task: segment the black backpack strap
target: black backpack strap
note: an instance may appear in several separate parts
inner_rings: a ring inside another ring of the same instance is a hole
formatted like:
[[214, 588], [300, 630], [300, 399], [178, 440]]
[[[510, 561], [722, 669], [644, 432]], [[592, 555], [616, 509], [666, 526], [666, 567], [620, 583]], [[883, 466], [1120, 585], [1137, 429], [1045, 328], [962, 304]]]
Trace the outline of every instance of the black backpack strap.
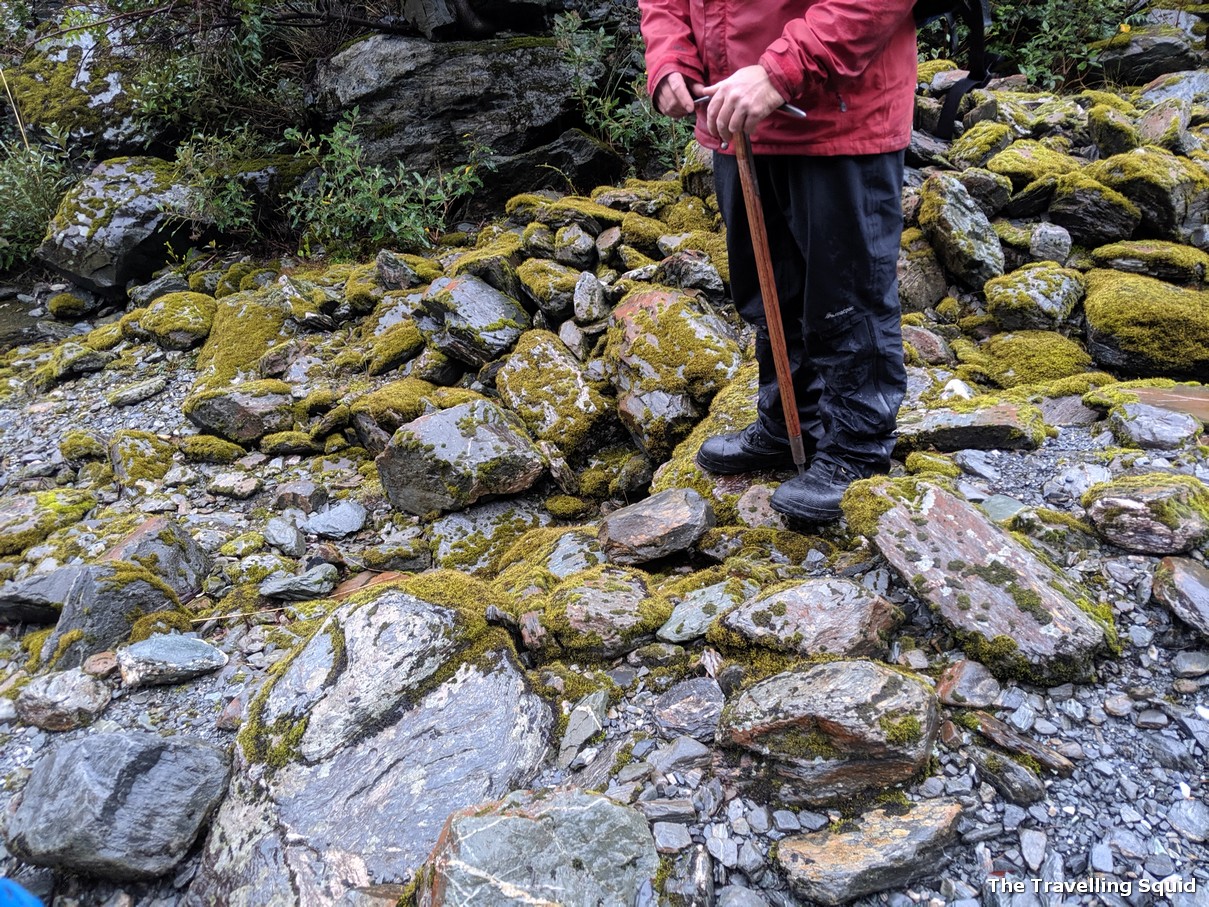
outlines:
[[[970, 58], [969, 75], [951, 87], [947, 94], [935, 135], [944, 139], [952, 138], [959, 105], [966, 94], [974, 88], [982, 87], [990, 80], [990, 62], [986, 49], [986, 35], [991, 23], [990, 0], [964, 0], [960, 5], [963, 20], [967, 24]], [[956, 43], [956, 30], [950, 20], [951, 42]]]

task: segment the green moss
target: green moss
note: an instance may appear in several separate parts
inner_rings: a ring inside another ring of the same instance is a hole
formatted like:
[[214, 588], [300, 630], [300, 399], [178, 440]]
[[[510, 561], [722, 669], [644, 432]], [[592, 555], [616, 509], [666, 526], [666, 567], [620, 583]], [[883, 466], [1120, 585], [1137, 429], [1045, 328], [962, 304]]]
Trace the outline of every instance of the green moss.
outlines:
[[982, 374], [1003, 388], [1042, 384], [1086, 372], [1092, 364], [1092, 359], [1080, 345], [1056, 332], [1044, 331], [1018, 331], [994, 336], [977, 348], [967, 341], [957, 340], [952, 345], [955, 353], [963, 364], [974, 366]]
[[54, 531], [78, 522], [86, 516], [96, 504], [96, 499], [91, 493], [72, 489], [56, 489], [32, 494], [34, 503], [32, 517], [21, 524], [24, 528], [15, 531], [11, 530], [0, 531], [0, 556], [19, 554], [29, 547], [42, 541]]
[[871, 538], [877, 534], [880, 517], [899, 503], [917, 500], [931, 484], [944, 486], [945, 482], [933, 480], [925, 482], [913, 477], [892, 478], [884, 477], [876, 477], [855, 481], [845, 493], [840, 505], [848, 527], [855, 534]]
[[983, 121], [974, 125], [954, 141], [948, 152], [948, 158], [956, 166], [962, 169], [982, 166], [992, 157], [1005, 150], [1011, 142], [1015, 134], [1009, 125], [993, 121]]
[[47, 304], [50, 312], [54, 317], [63, 320], [72, 320], [82, 317], [90, 310], [89, 304], [83, 299], [71, 293], [63, 292], [54, 295], [49, 299]]
[[168, 472], [177, 449], [176, 445], [160, 438], [154, 433], [134, 430], [123, 430], [116, 433], [111, 441], [109, 451], [115, 470], [126, 485], [139, 481], [157, 482]]
[[546, 499], [545, 506], [548, 512], [558, 520], [578, 520], [593, 514], [597, 509], [596, 504], [581, 498], [568, 495], [554, 495]]
[[424, 348], [425, 338], [414, 321], [406, 320], [391, 326], [370, 341], [366, 366], [370, 375], [379, 375], [396, 368], [416, 356]]
[[958, 69], [957, 65], [954, 61], [945, 59], [937, 59], [920, 62], [918, 65], [917, 72], [917, 79], [919, 83], [930, 84], [938, 73], [952, 71]]
[[1209, 374], [1209, 291], [1184, 290], [1153, 278], [1097, 269], [1087, 276], [1089, 291], [1084, 307], [1091, 336], [1129, 356], [1134, 374], [1197, 378]]
[[993, 156], [986, 164], [986, 168], [992, 172], [1009, 177], [1017, 191], [1037, 180], [1047, 176], [1055, 176], [1080, 170], [1081, 162], [1069, 155], [1050, 149], [1040, 142], [1029, 139], [1022, 139], [1015, 142], [1005, 150]]
[[552, 201], [542, 196], [533, 194], [523, 194], [510, 198], [504, 208], [509, 216], [521, 216], [544, 223], [552, 227], [564, 226], [570, 223], [578, 223], [586, 229], [615, 226], [620, 226], [622, 213], [579, 196], [568, 196]]
[[105, 589], [120, 590], [132, 584], [141, 583], [159, 592], [167, 602], [178, 608], [180, 607], [179, 595], [163, 579], [142, 565], [126, 561], [117, 560], [105, 562], [111, 573], [100, 583]]
[[367, 314], [373, 311], [383, 293], [383, 289], [377, 281], [378, 271], [376, 263], [369, 263], [354, 268], [346, 279], [344, 290], [345, 299], [352, 311], [357, 314]]
[[961, 476], [961, 469], [950, 457], [930, 452], [917, 451], [908, 455], [905, 464], [907, 471], [914, 475], [932, 473], [955, 479]]
[[187, 461], [200, 463], [223, 464], [232, 463], [246, 455], [247, 451], [235, 443], [210, 435], [190, 435], [180, 439], [180, 448]]
[[884, 713], [878, 720], [878, 724], [886, 736], [888, 742], [897, 745], [908, 745], [918, 742], [923, 736], [922, 726], [917, 716], [909, 714], [900, 715], [896, 717]]
[[187, 350], [204, 342], [210, 332], [218, 302], [213, 296], [193, 292], [176, 292], [161, 296], [144, 309], [139, 318], [139, 327], [164, 349]]
[[85, 430], [74, 429], [66, 432], [60, 442], [59, 450], [64, 459], [71, 463], [82, 463], [89, 460], [100, 460], [108, 458], [108, 448], [97, 436]]
[[272, 456], [295, 454], [311, 455], [321, 453], [321, 447], [311, 435], [302, 431], [286, 431], [269, 434], [263, 437], [259, 443], [259, 448], [262, 452]]
[[210, 333], [197, 358], [197, 378], [194, 385], [194, 391], [223, 388], [235, 381], [244, 381], [256, 372], [257, 364], [265, 352], [282, 341], [286, 315], [280, 291], [267, 289], [253, 293], [239, 293], [223, 298], [216, 308]]
[[[1119, 477], [1109, 482], [1094, 485], [1082, 496], [1081, 505], [1086, 509], [1103, 497], [1114, 496], [1145, 500], [1147, 508], [1153, 517], [1168, 528], [1178, 528], [1190, 519], [1198, 519], [1209, 525], [1209, 487], [1194, 476], [1167, 473], [1153, 472], [1140, 475]], [[1158, 496], [1148, 500], [1142, 496], [1150, 497], [1158, 491]]]
[[1209, 254], [1192, 246], [1160, 240], [1135, 240], [1104, 245], [1092, 251], [1092, 259], [1098, 267], [1134, 272], [1147, 272], [1159, 278], [1183, 283], [1204, 281], [1209, 269]]
[[23, 667], [26, 672], [31, 674], [38, 670], [41, 664], [41, 652], [55, 629], [54, 626], [26, 633], [20, 640], [21, 649], [26, 653], [27, 657]]
[[187, 612], [177, 610], [154, 612], [134, 620], [127, 642], [134, 643], [143, 641], [154, 635], [166, 634], [175, 631], [181, 633], [191, 633], [194, 627]]

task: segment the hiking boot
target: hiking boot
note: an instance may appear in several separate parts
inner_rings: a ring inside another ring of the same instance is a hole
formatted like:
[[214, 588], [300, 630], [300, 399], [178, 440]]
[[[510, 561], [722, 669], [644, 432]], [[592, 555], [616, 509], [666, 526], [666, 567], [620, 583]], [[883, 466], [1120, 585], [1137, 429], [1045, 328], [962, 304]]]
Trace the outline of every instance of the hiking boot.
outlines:
[[840, 500], [851, 483], [866, 476], [850, 465], [831, 459], [816, 459], [804, 475], [798, 476], [783, 483], [776, 489], [771, 498], [771, 507], [780, 513], [805, 521], [821, 523], [836, 521], [841, 515]]
[[758, 423], [753, 423], [741, 431], [709, 437], [699, 449], [695, 459], [698, 465], [712, 472], [725, 475], [739, 474], [758, 470], [790, 467], [794, 465], [791, 451], [787, 442], [771, 438], [760, 427]]

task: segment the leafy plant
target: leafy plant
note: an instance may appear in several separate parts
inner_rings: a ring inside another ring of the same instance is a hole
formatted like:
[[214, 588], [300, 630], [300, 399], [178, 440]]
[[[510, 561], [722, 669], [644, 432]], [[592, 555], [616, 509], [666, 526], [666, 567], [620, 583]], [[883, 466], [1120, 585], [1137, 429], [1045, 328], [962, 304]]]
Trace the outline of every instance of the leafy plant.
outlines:
[[0, 271], [6, 271], [28, 260], [43, 238], [62, 198], [74, 181], [66, 153], [61, 144], [27, 144], [23, 141], [6, 141], [0, 144], [0, 196], [5, 202], [0, 208]]
[[197, 240], [205, 229], [212, 228], [222, 233], [250, 236], [256, 235], [256, 201], [249, 189], [237, 176], [246, 161], [264, 154], [263, 140], [242, 125], [225, 136], [197, 134], [177, 148], [172, 180], [187, 190], [169, 213], [193, 224], [193, 239]]
[[657, 113], [647, 93], [641, 37], [635, 27], [622, 27], [615, 36], [603, 28], [587, 29], [579, 14], [573, 11], [554, 17], [554, 37], [572, 71], [572, 89], [587, 126], [597, 138], [607, 143], [631, 162], [638, 170], [664, 170], [678, 167], [684, 149], [692, 135], [692, 124], [685, 120], [672, 120]]
[[[993, 0], [993, 21], [987, 37], [987, 52], [1000, 58], [997, 73], [1021, 72], [1035, 85], [1047, 89], [1063, 86], [1071, 88], [1095, 77], [1092, 65], [1094, 53], [1089, 46], [1118, 33], [1122, 25], [1128, 26], [1138, 18], [1148, 0]], [[947, 55], [946, 34], [943, 23], [935, 23], [920, 32], [921, 58], [932, 59]], [[965, 41], [964, 30], [959, 28], [959, 40]]]
[[477, 144], [468, 147], [469, 162], [452, 170], [421, 174], [399, 163], [392, 169], [366, 161], [364, 148], [356, 135], [357, 112], [355, 108], [335, 124], [331, 133], [316, 138], [291, 128], [285, 138], [299, 144], [299, 155], [310, 160], [316, 168], [314, 180], [309, 179], [287, 194], [292, 225], [300, 231], [304, 250], [321, 244], [331, 256], [350, 256], [386, 245], [408, 248], [428, 247], [446, 224], [456, 205], [482, 186], [481, 171], [491, 150]]

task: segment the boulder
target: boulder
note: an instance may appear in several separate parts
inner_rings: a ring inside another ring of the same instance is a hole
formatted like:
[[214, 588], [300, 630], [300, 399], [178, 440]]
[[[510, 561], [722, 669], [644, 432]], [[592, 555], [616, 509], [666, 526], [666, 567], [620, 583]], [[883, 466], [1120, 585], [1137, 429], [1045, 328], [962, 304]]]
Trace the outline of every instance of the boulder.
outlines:
[[155, 517], [145, 522], [102, 555], [100, 561], [125, 561], [143, 565], [171, 587], [181, 600], [188, 600], [200, 591], [202, 581], [212, 568], [212, 558], [179, 523], [169, 517]]
[[58, 746], [35, 765], [28, 782], [11, 806], [4, 834], [8, 849], [26, 863], [117, 880], [148, 879], [166, 874], [181, 862], [228, 787], [229, 758], [223, 749], [182, 735], [163, 737], [154, 733], [95, 733]]
[[145, 278], [165, 263], [168, 247], [184, 238], [181, 222], [167, 213], [182, 203], [187, 190], [173, 181], [170, 164], [156, 157], [117, 158], [103, 162], [64, 196], [37, 255], [50, 266], [84, 288], [110, 296], [120, 294], [129, 280]]
[[944, 298], [948, 289], [948, 283], [943, 269], [929, 243], [918, 228], [904, 230], [897, 267], [899, 297], [904, 312], [922, 312], [932, 308]]
[[1202, 64], [1202, 58], [1191, 37], [1180, 30], [1160, 25], [1137, 27], [1090, 46], [1094, 53], [1094, 61], [1111, 82], [1128, 85], [1138, 85], [1150, 82], [1164, 75], [1197, 68]]
[[831, 655], [881, 657], [886, 654], [888, 637], [900, 619], [900, 612], [884, 598], [852, 580], [840, 578], [820, 578], [807, 580], [755, 596], [723, 616], [719, 625], [749, 643], [802, 656]]
[[1171, 450], [1181, 447], [1197, 438], [1203, 430], [1202, 423], [1190, 415], [1140, 403], [1125, 403], [1112, 409], [1109, 414], [1109, 428], [1122, 446], [1146, 449]]
[[654, 877], [660, 864], [646, 819], [637, 811], [596, 794], [567, 790], [545, 795], [515, 792], [500, 802], [471, 807], [451, 816], [423, 873], [416, 893], [418, 907], [436, 907], [469, 904], [497, 907], [518, 904], [633, 904], [641, 902], [644, 890], [652, 898]]
[[82, 672], [78, 667], [65, 671], [59, 671], [34, 678], [22, 689], [15, 702], [16, 712], [21, 721], [44, 730], [57, 732], [72, 730], [92, 723], [109, 704], [112, 695], [109, 685]]
[[1105, 245], [1092, 250], [1092, 260], [1099, 267], [1145, 275], [1176, 284], [1203, 284], [1209, 274], [1209, 253], [1191, 246], [1159, 240], [1138, 240]]
[[376, 462], [386, 496], [397, 509], [420, 515], [436, 510], [445, 511], [462, 509], [486, 496], [515, 494], [531, 487], [545, 470], [545, 461], [515, 416], [483, 398], [425, 415], [400, 427]]
[[953, 800], [933, 800], [913, 804], [908, 811], [881, 809], [867, 813], [837, 830], [826, 829], [809, 835], [792, 836], [780, 842], [777, 851], [777, 862], [794, 893], [812, 903], [839, 905], [876, 892], [906, 887], [914, 882], [933, 877], [942, 869], [956, 840], [962, 805]]
[[690, 489], [671, 489], [655, 494], [643, 501], [615, 511], [602, 520], [598, 537], [603, 551], [611, 562], [619, 564], [638, 564], [659, 559], [690, 548], [706, 531], [714, 526], [713, 509], [698, 493]]
[[547, 596], [541, 611], [521, 614], [522, 627], [536, 620], [536, 627], [528, 628], [526, 644], [546, 657], [556, 657], [563, 652], [580, 657], [616, 658], [653, 641], [655, 631], [667, 621], [672, 607], [667, 601], [651, 593], [646, 575], [635, 569], [611, 565], [597, 567], [572, 575], [554, 587]]
[[1010, 179], [1016, 190], [1021, 190], [1038, 180], [1048, 177], [1055, 177], [1080, 170], [1081, 163], [1078, 159], [1053, 149], [1049, 145], [1033, 139], [1020, 139], [986, 162], [986, 169]]
[[962, 283], [978, 291], [986, 281], [1004, 273], [1004, 258], [1000, 241], [982, 209], [976, 204], [960, 181], [951, 174], [939, 173], [928, 177], [921, 190], [920, 226], [943, 263]]
[[295, 426], [294, 401], [287, 383], [275, 380], [245, 382], [218, 389], [199, 391], [186, 400], [183, 409], [188, 419], [201, 430], [239, 444], [254, 443], [267, 435], [291, 430]]
[[134, 430], [121, 430], [114, 434], [109, 445], [109, 457], [115, 477], [120, 484], [128, 488], [140, 481], [158, 482], [170, 469], [177, 450], [176, 445], [150, 432]]
[[1153, 578], [1152, 591], [1154, 598], [1168, 608], [1173, 614], [1200, 633], [1202, 637], [1209, 638], [1209, 569], [1199, 562], [1188, 558], [1166, 557], [1160, 564]]
[[1063, 324], [1082, 300], [1085, 293], [1085, 285], [1079, 272], [1061, 267], [1054, 262], [1048, 261], [1024, 266], [1008, 274], [988, 281], [984, 287], [988, 310], [1004, 330], [1051, 330]]
[[1094, 674], [1096, 658], [1107, 652], [1112, 620], [1106, 617], [1095, 619], [1088, 612], [1094, 607], [1062, 573], [1041, 559], [971, 505], [939, 487], [909, 480], [892, 492], [880, 480], [853, 486], [843, 505], [851, 519], [860, 511], [869, 524], [860, 531], [873, 532], [873, 543], [900, 576], [952, 630], [968, 654], [1000, 676], [1015, 676], [1050, 685], [1068, 681], [1086, 681]]
[[709, 584], [686, 593], [675, 602], [675, 606], [666, 623], [659, 629], [657, 636], [662, 641], [672, 643], [687, 642], [703, 636], [719, 616], [743, 603], [759, 590], [759, 585], [750, 580], [730, 579]]
[[1048, 215], [1054, 223], [1066, 229], [1074, 241], [1087, 246], [1093, 246], [1127, 239], [1132, 236], [1142, 220], [1142, 209], [1130, 197], [1091, 177], [1086, 169], [1058, 176], [1048, 207]]
[[617, 391], [620, 418], [642, 449], [655, 460], [665, 459], [675, 445], [687, 435], [715, 394], [737, 373], [741, 359], [739, 347], [726, 323], [689, 296], [670, 291], [652, 290], [632, 295], [611, 313], [604, 358]]
[[[499, 797], [529, 782], [545, 758], [553, 722], [548, 706], [529, 689], [505, 635], [485, 628], [478, 600], [456, 608], [433, 604], [388, 584], [360, 592], [334, 611], [288, 664], [251, 703], [239, 743], [244, 762], [216, 819], [186, 904], [269, 903], [289, 890], [300, 903], [335, 903], [349, 890], [370, 884], [406, 884], [425, 861], [450, 813]], [[478, 654], [462, 663], [472, 647]]]
[[872, 661], [835, 661], [779, 674], [752, 685], [727, 702], [718, 731], [717, 742], [762, 756], [760, 769], [746, 780], [776, 781], [782, 802], [814, 804], [834, 803], [877, 792], [914, 776], [927, 763], [940, 717], [934, 694], [923, 682]]
[[454, 278], [440, 278], [431, 284], [424, 298], [425, 309], [441, 324], [432, 341], [433, 345], [447, 355], [476, 368], [485, 364], [510, 350], [531, 323], [528, 315], [517, 301], [475, 276], [467, 274]]
[[565, 456], [598, 445], [610, 424], [616, 425], [613, 408], [603, 395], [598, 384], [590, 380], [580, 363], [554, 334], [544, 331], [532, 330], [525, 333], [496, 376], [496, 384], [502, 402], [519, 417], [534, 438], [550, 443]]
[[1162, 473], [1150, 473], [1144, 475], [1125, 477], [1092, 487], [1082, 498], [1082, 503], [1098, 533], [1106, 540], [1125, 549], [1148, 554], [1165, 555], [1185, 552], [1209, 539], [1209, 487], [1195, 477]]
[[1046, 437], [1043, 417], [1037, 408], [1028, 404], [995, 403], [967, 410], [940, 408], [906, 411], [900, 415], [898, 442], [902, 450], [908, 450], [931, 447], [941, 451], [1011, 449], [1037, 449]]
[[[406, 161], [409, 168], [421, 172], [467, 160], [464, 136], [472, 132], [476, 143], [489, 148], [495, 156], [513, 157], [551, 140], [561, 122], [569, 119], [573, 106], [573, 70], [553, 38], [536, 37], [435, 43], [420, 37], [377, 34], [356, 41], [319, 66], [316, 81], [317, 105], [321, 115], [335, 120], [341, 112], [357, 108], [359, 137], [370, 163]], [[409, 0], [404, 15], [421, 6], [445, 5], [439, 0]]]
[[1134, 375], [1197, 379], [1209, 373], [1209, 291], [1183, 289], [1152, 278], [1113, 271], [1096, 270], [1087, 274], [1088, 294], [1084, 305], [1088, 334], [1087, 347], [1094, 359], [1104, 367]]
[[1155, 147], [1144, 147], [1089, 164], [1083, 171], [1088, 177], [1121, 194], [1137, 207], [1141, 215], [1139, 230], [1149, 237], [1184, 242], [1193, 241], [1209, 219], [1209, 174], [1195, 162]]
[[156, 298], [138, 317], [139, 329], [148, 334], [153, 342], [165, 349], [174, 350], [188, 350], [203, 343], [210, 333], [218, 301], [210, 295], [192, 292], [173, 292]]
[[226, 654], [200, 639], [174, 634], [170, 635], [156, 634], [147, 639], [119, 649], [117, 653], [118, 665], [124, 686], [129, 689], [147, 686], [181, 683], [220, 669], [226, 665], [228, 658]]
[[498, 556], [507, 550], [528, 531], [548, 525], [553, 520], [538, 500], [530, 496], [473, 505], [463, 510], [445, 515], [433, 521], [429, 532], [433, 561], [437, 566], [473, 573], [485, 571], [493, 566]]
[[[96, 504], [96, 499], [90, 492], [71, 489], [54, 489], [10, 497], [0, 501], [0, 555], [15, 555], [42, 541], [53, 532], [82, 520]], [[13, 614], [4, 618], [5, 620], [24, 619]]]

